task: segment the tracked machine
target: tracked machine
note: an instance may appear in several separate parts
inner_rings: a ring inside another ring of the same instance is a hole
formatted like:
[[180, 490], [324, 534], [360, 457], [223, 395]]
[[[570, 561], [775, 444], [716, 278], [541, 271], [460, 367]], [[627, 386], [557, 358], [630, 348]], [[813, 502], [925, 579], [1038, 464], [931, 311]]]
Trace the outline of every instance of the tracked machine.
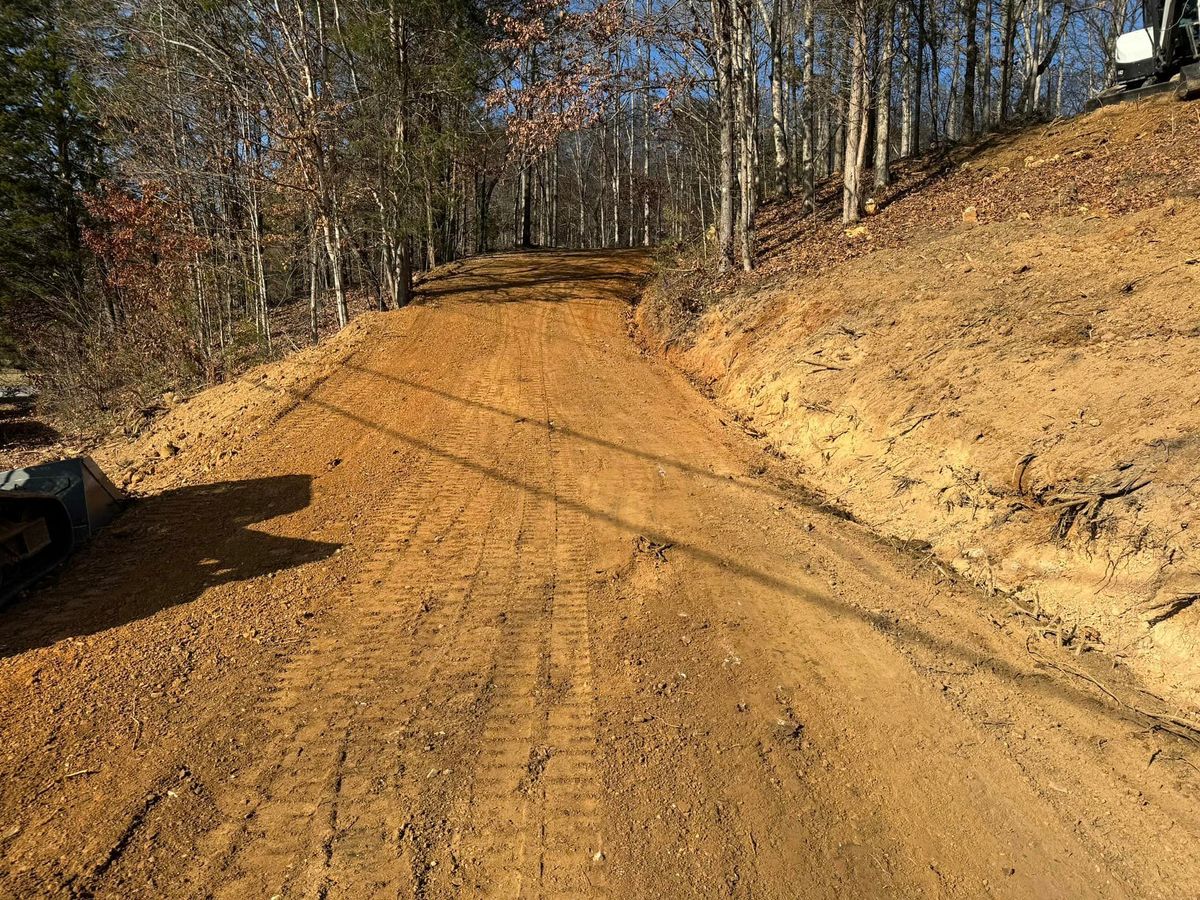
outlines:
[[1116, 40], [1113, 84], [1096, 97], [1094, 105], [1098, 106], [1138, 99], [1153, 94], [1174, 91], [1181, 101], [1200, 97], [1200, 0], [1143, 0], [1143, 28], [1120, 35]]

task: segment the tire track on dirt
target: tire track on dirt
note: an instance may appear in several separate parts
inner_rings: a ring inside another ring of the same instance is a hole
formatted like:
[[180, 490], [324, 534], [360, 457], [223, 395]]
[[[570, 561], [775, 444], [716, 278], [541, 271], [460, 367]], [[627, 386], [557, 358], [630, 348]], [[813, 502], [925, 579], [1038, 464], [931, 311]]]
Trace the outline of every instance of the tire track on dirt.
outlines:
[[[336, 446], [341, 457], [348, 458], [360, 452], [372, 439], [372, 429], [360, 427], [349, 429], [315, 399], [324, 391], [332, 391], [351, 408], [369, 408], [378, 398], [381, 387], [361, 378], [348, 380], [336, 374], [301, 396], [270, 425], [255, 445], [226, 471], [231, 477], [243, 472], [260, 474], [265, 466], [278, 465], [280, 460], [304, 459], [307, 468], [325, 471], [324, 457], [311, 448]], [[217, 827], [217, 832], [242, 833], [245, 825], [232, 826], [228, 823], [246, 821], [246, 811], [241, 804], [230, 804], [223, 788], [200, 784], [189, 770], [188, 754], [164, 748], [164, 753], [154, 749], [142, 764], [144, 771], [160, 773], [152, 781], [158, 786], [125, 813], [126, 825], [109, 850], [96, 854], [97, 862], [73, 879], [85, 893], [103, 890], [105, 883], [121, 879], [122, 856], [146, 841], [144, 835], [155, 831], [164, 820], [173, 816], [160, 804], [163, 798], [176, 795], [182, 783], [208, 807], [226, 813], [226, 821]], [[400, 338], [396, 342], [400, 349], [413, 347], [424, 338], [420, 331], [387, 332], [380, 338]], [[271, 700], [279, 694], [282, 683], [277, 678], [261, 687], [265, 708], [271, 710]], [[198, 736], [219, 726], [220, 713], [194, 725]], [[402, 450], [409, 465], [418, 453], [407, 446]], [[225, 851], [214, 851], [213, 859], [228, 862]], [[385, 340], [382, 346], [376, 345], [375, 352], [386, 353], [390, 344]], [[166, 873], [172, 870], [172, 861], [168, 860], [161, 867]], [[186, 514], [182, 508], [172, 512], [176, 519]], [[190, 877], [181, 873], [180, 878], [191, 882], [196, 872]], [[201, 868], [210, 872], [216, 868], [210, 864]], [[227, 543], [236, 537], [230, 533]]]
[[[324, 658], [315, 652], [315, 644], [311, 642], [306, 650], [292, 653], [292, 661], [264, 692], [264, 712], [259, 714], [265, 723], [277, 717], [272, 728], [260, 729], [258, 740], [266, 733], [267, 747], [258, 749], [259, 758], [244, 771], [243, 775], [257, 771], [259, 780], [266, 779], [267, 762], [273, 758], [269, 748], [272, 742], [277, 742], [279, 727], [291, 721], [291, 741], [312, 737], [302, 729], [312, 727], [303, 716], [297, 717], [294, 712], [305, 701], [304, 694], [312, 689], [312, 681], [306, 683], [295, 674], [321, 665]], [[246, 790], [229, 797], [229, 788], [215, 790], [215, 800], [226, 814], [226, 823], [206, 837], [206, 845], [214, 848], [209, 858], [216, 863], [204, 866], [184, 880], [203, 883], [216, 871], [221, 871], [231, 865], [231, 855], [241, 842], [246, 843], [247, 823], [255, 821], [258, 802], [245, 796]], [[445, 479], [426, 471], [426, 459], [416, 466], [424, 474], [418, 482], [418, 494], [397, 496], [395, 506], [401, 512], [383, 516], [370, 535], [362, 528], [357, 536], [356, 543], [375, 547], [374, 559], [389, 560], [403, 550], [402, 542], [396, 539], [396, 529], [420, 516], [413, 511], [420, 508], [419, 502], [404, 502], [404, 497], [435, 499], [439, 482]], [[315, 407], [321, 411], [315, 420], [321, 423], [321, 429], [306, 430], [297, 440], [318, 440], [323, 446], [330, 432], [338, 437], [349, 435], [352, 443], [342, 445], [360, 448], [373, 433], [376, 438], [388, 432], [392, 425], [386, 416], [377, 430], [353, 428], [347, 430], [337, 415], [330, 415], [329, 404]], [[388, 386], [359, 378], [338, 395], [348, 409], [367, 409], [386, 410]], [[137, 832], [153, 827], [155, 823], [148, 815], [134, 810], [134, 834], [123, 839], [123, 847], [132, 846]], [[285, 439], [268, 442], [264, 449], [270, 460], [282, 445], [294, 443]], [[446, 439], [452, 441], [458, 440], [469, 432], [462, 423], [457, 423], [458, 431], [449, 432]], [[314, 418], [307, 415], [290, 417], [290, 427], [305, 425]], [[296, 832], [284, 815], [280, 820], [280, 832], [288, 835]], [[297, 818], [308, 814], [308, 807], [297, 806], [292, 811]], [[280, 699], [290, 688], [295, 699], [290, 705]], [[419, 455], [409, 448], [401, 447], [409, 457]], [[114, 858], [105, 869], [118, 869]], [[326, 756], [338, 752], [325, 746]], [[424, 457], [430, 457], [439, 463], [436, 456], [426, 453]], [[85, 883], [95, 882], [95, 877], [85, 879]], [[312, 759], [315, 753], [310, 752], [307, 759]], [[315, 403], [310, 397], [306, 404]], [[293, 713], [290, 721], [287, 712]], [[380, 404], [381, 394], [385, 402]]]
[[[357, 542], [373, 549], [350, 588], [340, 621], [283, 670], [272, 693], [276, 699], [264, 716], [285, 734], [280, 761], [256, 790], [264, 799], [254, 808], [255, 834], [243, 834], [225, 854], [224, 868], [237, 872], [240, 857], [249, 857], [244, 868], [257, 874], [258, 888], [271, 889], [271, 877], [262, 882], [262, 872], [274, 872], [284, 890], [326, 896], [337, 889], [328, 876], [336, 853], [363, 842], [355, 824], [365, 816], [372, 825], [365, 845], [393, 849], [372, 855], [373, 880], [393, 885], [409, 880], [396, 843], [404, 824], [390, 824], [398, 808], [387, 803], [389, 816], [366, 810], [387, 783], [361, 777], [357, 770], [368, 760], [395, 758], [389, 739], [404, 728], [412, 687], [436, 675], [423, 659], [406, 660], [397, 656], [392, 641], [402, 635], [427, 640], [442, 630], [439, 624], [419, 629], [418, 621], [439, 615], [427, 598], [452, 584], [437, 581], [439, 561], [454, 563], [462, 556], [463, 541], [453, 539], [488, 513], [496, 498], [485, 477], [428, 450], [421, 453], [417, 477], [403, 483], [373, 519]], [[460, 409], [448, 404], [438, 437], [444, 444], [487, 455], [478, 425]], [[364, 381], [362, 389], [338, 400], [349, 410], [377, 408], [382, 385]], [[494, 399], [494, 371], [476, 375], [474, 392], [481, 402]], [[460, 584], [477, 574], [470, 570], [457, 576]], [[230, 897], [244, 888], [233, 882]], [[271, 837], [276, 846], [263, 850]], [[297, 860], [308, 861], [297, 871]]]
[[[519, 510], [519, 526], [508, 549], [514, 557], [484, 613], [501, 621], [490, 646], [477, 648], [487, 676], [472, 723], [474, 733], [460, 742], [461, 753], [469, 759], [470, 772], [459, 803], [453, 812], [454, 828], [462, 834], [459, 851], [465, 875], [482, 896], [516, 896], [519, 889], [520, 862], [524, 849], [521, 832], [525, 810], [519, 796], [520, 779], [530, 753], [531, 729], [542, 626], [551, 583], [544, 561], [552, 544], [551, 513], [545, 499], [515, 488], [511, 482], [503, 487]], [[506, 408], [526, 411], [527, 366], [532, 348], [526, 335], [506, 332], [517, 339], [516, 353], [504, 375]], [[543, 466], [532, 446], [535, 435], [525, 415], [518, 425], [520, 468], [504, 470], [524, 481], [543, 477]]]
[[597, 741], [590, 651], [589, 610], [589, 575], [592, 570], [590, 522], [579, 510], [580, 493], [568, 458], [563, 457], [547, 374], [547, 352], [564, 314], [562, 305], [543, 304], [540, 310], [537, 402], [543, 426], [538, 457], [545, 461], [545, 483], [553, 506], [553, 539], [549, 629], [543, 644], [539, 680], [542, 687], [536, 712], [537, 732], [527, 767], [529, 775], [524, 787], [534, 800], [525, 831], [528, 896], [577, 897], [604, 891], [603, 840], [596, 818], [599, 789], [593, 762]]

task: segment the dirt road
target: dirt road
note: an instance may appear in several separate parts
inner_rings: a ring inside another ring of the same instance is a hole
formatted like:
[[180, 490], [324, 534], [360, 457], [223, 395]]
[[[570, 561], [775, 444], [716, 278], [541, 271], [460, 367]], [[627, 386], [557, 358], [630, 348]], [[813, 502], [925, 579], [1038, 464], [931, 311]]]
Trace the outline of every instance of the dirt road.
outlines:
[[1193, 896], [1200, 870], [1198, 759], [1191, 745], [1120, 713], [1079, 673], [1121, 674], [1034, 643], [1006, 605], [950, 583], [920, 556], [902, 554], [806, 500], [787, 470], [659, 361], [640, 354], [627, 334], [628, 304], [645, 261], [635, 254], [541, 254], [473, 260], [423, 287], [420, 305], [376, 319], [362, 348], [314, 391], [298, 395], [265, 435], [199, 483], [144, 499], [54, 583], [7, 610], [0, 624], [0, 894], [126, 897], [994, 897]]

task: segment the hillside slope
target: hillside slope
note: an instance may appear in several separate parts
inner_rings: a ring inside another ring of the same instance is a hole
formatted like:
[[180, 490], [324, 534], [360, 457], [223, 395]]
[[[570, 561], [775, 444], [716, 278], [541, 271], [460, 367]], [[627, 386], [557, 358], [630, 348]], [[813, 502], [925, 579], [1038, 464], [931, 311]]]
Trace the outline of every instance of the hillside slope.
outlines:
[[714, 283], [685, 268], [662, 274], [638, 312], [640, 324], [676, 362], [775, 451], [799, 461], [813, 484], [847, 511], [888, 536], [924, 548], [986, 588], [1012, 592], [1014, 612], [1039, 638], [1110, 655], [1113, 665], [1131, 663], [1154, 687], [1188, 705], [1200, 698], [1200, 397], [1200, 173], [1189, 150], [1200, 144], [1200, 106], [1159, 103], [1112, 109], [985, 142], [942, 160], [937, 169], [904, 169], [877, 216], [849, 233], [829, 214], [813, 222], [788, 203], [764, 211], [758, 272], [747, 278]]

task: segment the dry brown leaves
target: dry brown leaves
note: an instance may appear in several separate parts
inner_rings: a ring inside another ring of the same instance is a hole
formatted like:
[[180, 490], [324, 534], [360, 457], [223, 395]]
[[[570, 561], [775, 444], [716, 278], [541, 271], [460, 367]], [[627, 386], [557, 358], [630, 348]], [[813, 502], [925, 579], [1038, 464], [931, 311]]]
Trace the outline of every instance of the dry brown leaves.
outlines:
[[898, 247], [925, 232], [960, 226], [967, 207], [975, 207], [979, 223], [1065, 215], [1104, 216], [1124, 214], [1158, 205], [1174, 196], [1200, 193], [1200, 171], [1195, 164], [1193, 148], [1200, 145], [1200, 104], [1156, 103], [1103, 109], [1085, 116], [991, 136], [970, 147], [959, 147], [916, 161], [898, 163], [893, 183], [876, 197], [879, 213], [864, 220], [865, 228], [848, 234], [840, 219], [841, 183], [834, 179], [818, 189], [816, 216], [806, 216], [800, 198], [765, 204], [758, 218], [758, 264], [753, 279], [784, 274], [808, 276], [875, 250]]

